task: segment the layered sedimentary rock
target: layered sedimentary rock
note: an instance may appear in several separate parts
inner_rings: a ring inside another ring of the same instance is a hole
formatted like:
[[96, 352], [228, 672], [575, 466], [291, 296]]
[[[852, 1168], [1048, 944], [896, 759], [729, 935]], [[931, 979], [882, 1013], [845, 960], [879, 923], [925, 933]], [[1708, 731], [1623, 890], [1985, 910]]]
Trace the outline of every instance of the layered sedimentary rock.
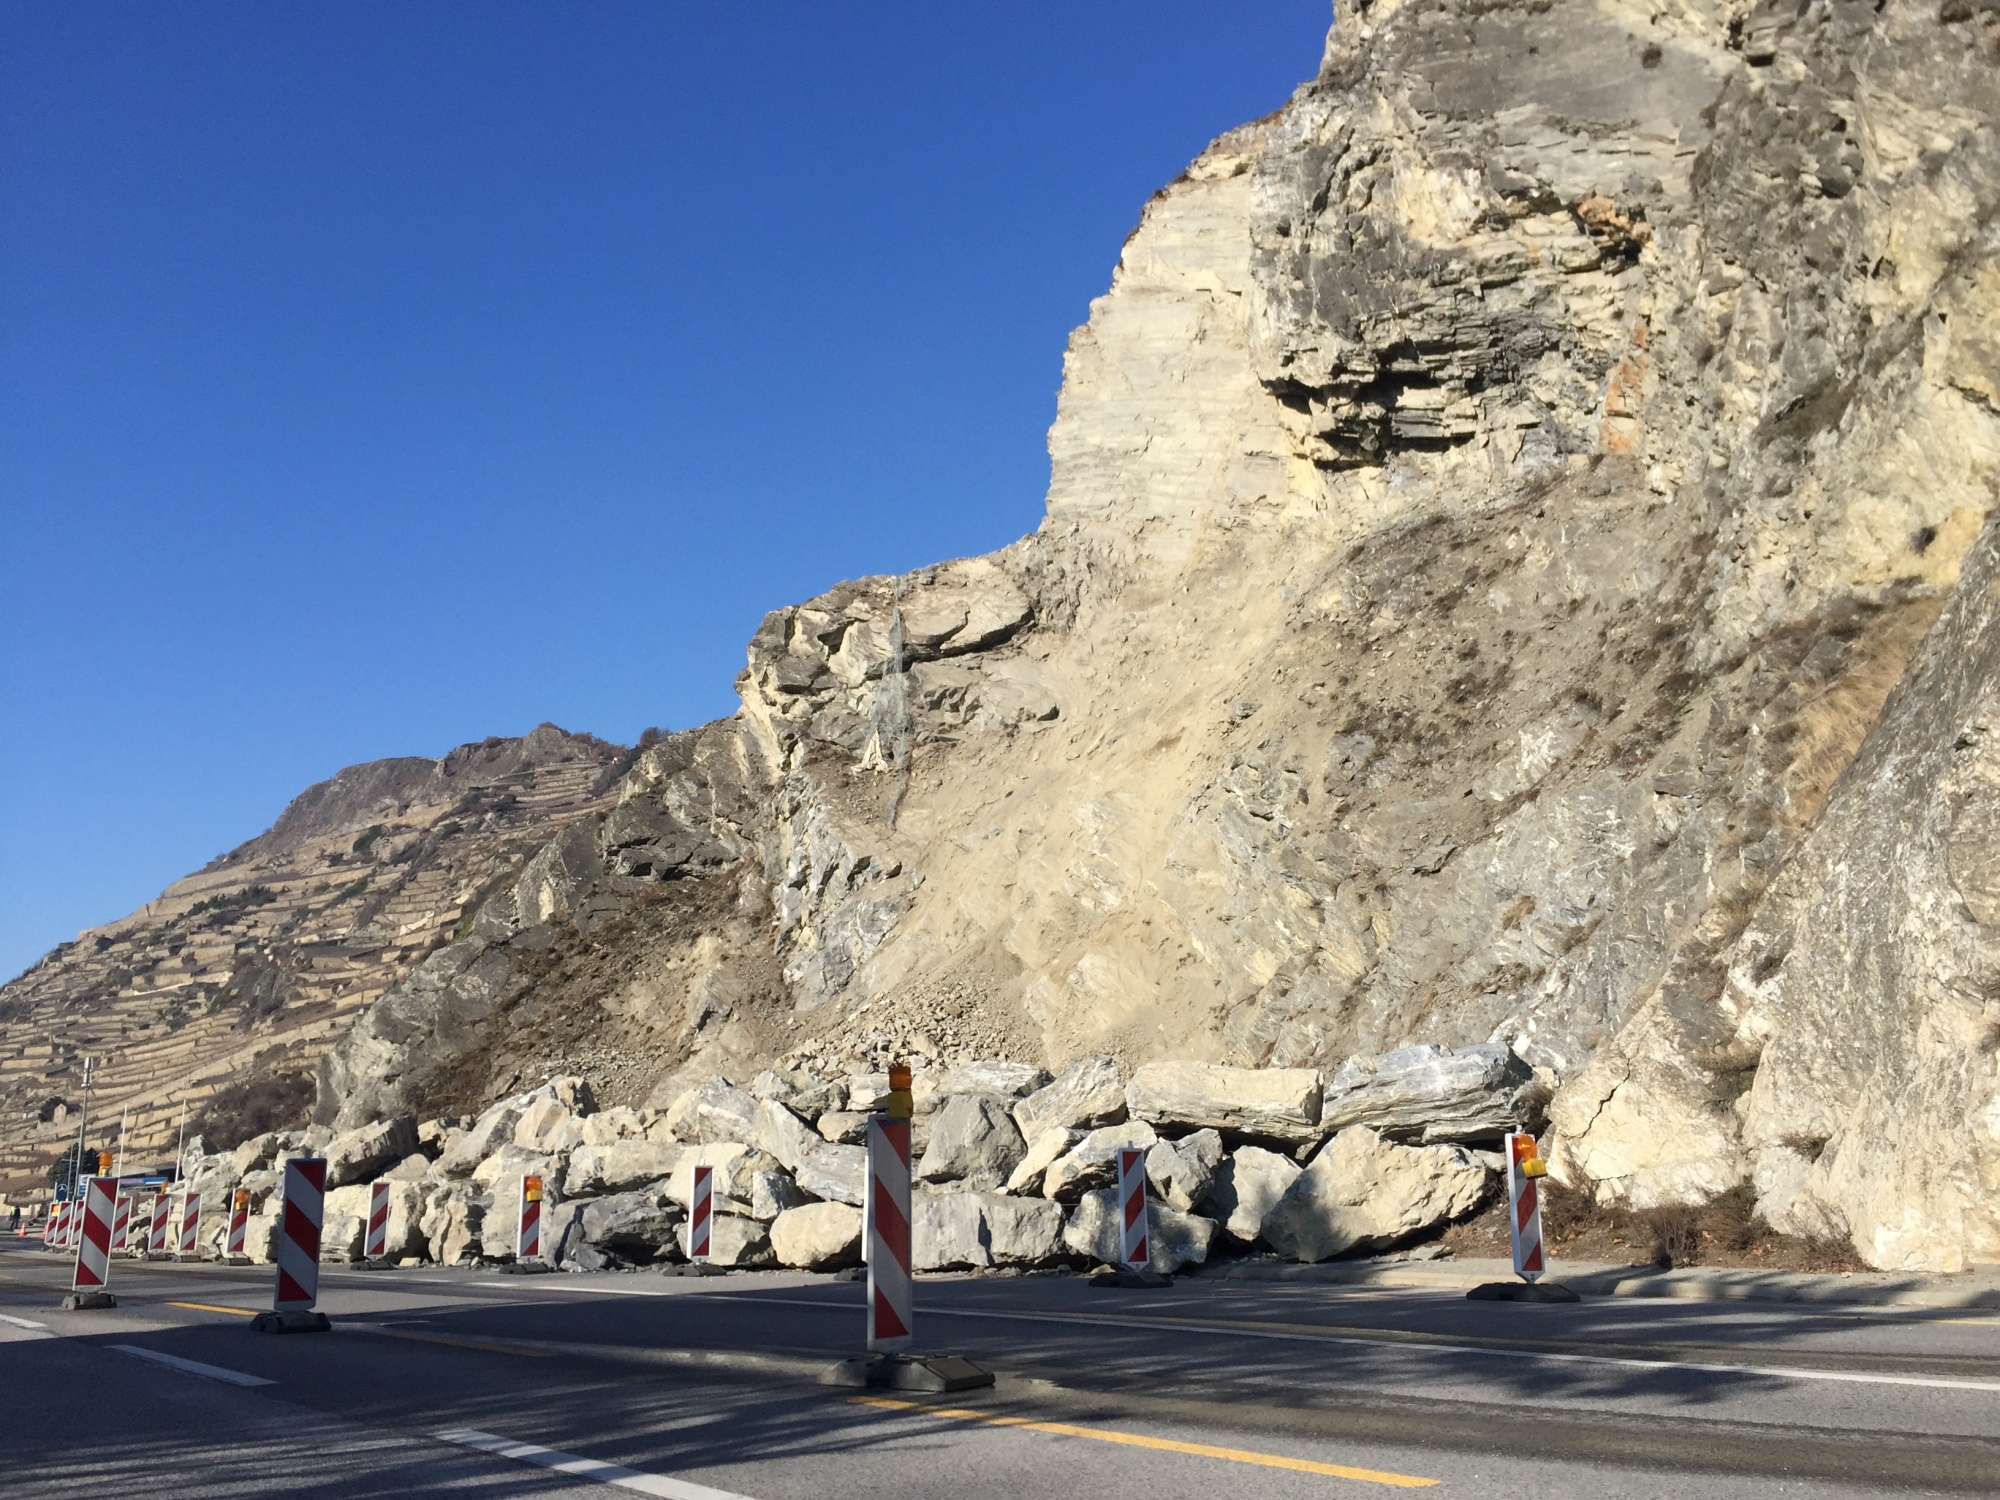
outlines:
[[[2000, 472], [2000, 18], [1960, 3], [1378, 3], [1343, 11], [1316, 74], [1277, 113], [1222, 137], [1149, 203], [1066, 356], [1043, 526], [992, 556], [850, 583], [769, 616], [750, 644], [739, 715], [648, 748], [598, 811], [536, 855], [536, 879], [488, 900], [469, 932], [377, 1003], [322, 1069], [320, 1117], [342, 1124], [497, 1096], [557, 1069], [589, 1075], [607, 1102], [666, 1106], [690, 1084], [782, 1063], [814, 1076], [869, 1075], [898, 1050], [929, 1070], [996, 1055], [1051, 1071], [1088, 1058], [1318, 1070], [1328, 1091], [1402, 1139], [1453, 1139], [1547, 1104], [1556, 1171], [1640, 1207], [1754, 1182], [1774, 1222], [1842, 1237], [1880, 1265], [1948, 1266], [1995, 1253], [1996, 1074], [1984, 949], [1995, 822], [1981, 811], [1987, 525]], [[1028, 1185], [1127, 1112], [1123, 1094], [1046, 1119], [1010, 1085]], [[812, 1146], [795, 1175], [841, 1197], [855, 1146]], [[1267, 1206], [1255, 1192], [1223, 1218], [1236, 1236]], [[848, 1140], [862, 1088], [818, 1130]]]

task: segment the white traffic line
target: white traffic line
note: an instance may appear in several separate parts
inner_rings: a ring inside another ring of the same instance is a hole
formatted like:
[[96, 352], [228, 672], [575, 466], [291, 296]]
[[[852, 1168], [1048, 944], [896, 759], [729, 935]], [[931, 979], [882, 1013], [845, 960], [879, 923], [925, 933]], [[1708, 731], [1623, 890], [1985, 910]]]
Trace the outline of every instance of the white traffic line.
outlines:
[[198, 1362], [137, 1346], [119, 1344], [105, 1346], [111, 1350], [160, 1364], [188, 1374], [245, 1387], [275, 1385], [274, 1381], [252, 1375]]
[[432, 1434], [439, 1440], [588, 1480], [674, 1500], [749, 1500], [744, 1496], [668, 1476], [652, 1474], [535, 1445], [517, 1442], [473, 1429], [445, 1429]]
[[34, 1330], [42, 1330], [47, 1328], [46, 1324], [4, 1314], [0, 1314], [0, 1321], [23, 1329]]
[[543, 1288], [526, 1287], [515, 1282], [479, 1281], [470, 1283], [475, 1286], [500, 1288], [518, 1292], [533, 1290], [547, 1290], [604, 1295], [646, 1297], [664, 1297], [692, 1295], [702, 1295], [696, 1293], [626, 1287], [571, 1285]]
[[[2000, 1382], [1860, 1371], [1838, 1371], [1793, 1367], [1668, 1361], [1418, 1342], [1153, 1320], [1135, 1320], [1039, 1313], [982, 1311], [925, 1306], [923, 1316], [1056, 1323], [1070, 1326], [1126, 1328], [1141, 1331], [1176, 1331], [1204, 1335], [1384, 1348], [1407, 1353], [1485, 1357], [1599, 1365], [1662, 1371], [1676, 1370], [1797, 1380], [2000, 1392]], [[733, 1301], [812, 1307], [851, 1315], [862, 1310], [859, 1306], [808, 1299], [736, 1294]]]

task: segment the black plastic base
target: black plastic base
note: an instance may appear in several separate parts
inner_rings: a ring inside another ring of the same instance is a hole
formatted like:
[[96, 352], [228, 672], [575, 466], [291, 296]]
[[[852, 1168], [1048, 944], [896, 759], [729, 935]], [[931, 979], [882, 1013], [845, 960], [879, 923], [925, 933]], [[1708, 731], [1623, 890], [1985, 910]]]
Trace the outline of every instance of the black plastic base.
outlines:
[[865, 1281], [867, 1276], [866, 1266], [843, 1268], [831, 1273], [830, 1280], [845, 1282], [856, 1282]]
[[114, 1295], [106, 1291], [89, 1290], [85, 1291], [71, 1291], [62, 1298], [61, 1309], [67, 1311], [115, 1308], [119, 1305]]
[[672, 1276], [722, 1276], [728, 1274], [728, 1268], [708, 1264], [676, 1263], [654, 1267], [657, 1274]]
[[331, 1323], [325, 1314], [317, 1311], [268, 1311], [257, 1314], [252, 1320], [250, 1326], [254, 1331], [281, 1334], [331, 1331]]
[[1573, 1290], [1559, 1283], [1514, 1281], [1484, 1283], [1469, 1290], [1466, 1295], [1469, 1300], [1506, 1301], [1533, 1303], [1575, 1303], [1580, 1301], [1579, 1295]]
[[904, 1354], [875, 1353], [839, 1362], [822, 1377], [821, 1384], [849, 1388], [878, 1388], [938, 1394], [993, 1386], [995, 1375], [963, 1357], [947, 1355], [919, 1356]]
[[546, 1262], [538, 1260], [518, 1261], [498, 1267], [498, 1271], [502, 1274], [528, 1275], [547, 1274], [553, 1271], [554, 1267]]
[[224, 1263], [232, 1267], [246, 1267], [254, 1264], [247, 1255], [229, 1255], [224, 1258]]
[[1169, 1287], [1174, 1284], [1172, 1277], [1150, 1270], [1135, 1270], [1128, 1268], [1105, 1269], [1091, 1276], [1088, 1284], [1094, 1287], [1153, 1289]]

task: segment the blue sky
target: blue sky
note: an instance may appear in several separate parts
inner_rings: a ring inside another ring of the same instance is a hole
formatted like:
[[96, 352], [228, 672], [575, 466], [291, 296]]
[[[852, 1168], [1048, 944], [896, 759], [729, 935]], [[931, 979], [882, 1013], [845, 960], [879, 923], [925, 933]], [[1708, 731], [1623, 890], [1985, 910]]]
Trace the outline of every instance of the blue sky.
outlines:
[[1038, 524], [1063, 341], [1100, 293], [1145, 200], [1217, 133], [1276, 108], [1315, 67], [1329, 14], [1324, 0], [973, 7], [606, 4], [9, 4], [0, 19], [0, 976], [265, 828], [293, 794], [347, 764], [556, 723], [622, 741], [730, 713], [744, 643], [765, 611], [848, 578], [991, 549]]

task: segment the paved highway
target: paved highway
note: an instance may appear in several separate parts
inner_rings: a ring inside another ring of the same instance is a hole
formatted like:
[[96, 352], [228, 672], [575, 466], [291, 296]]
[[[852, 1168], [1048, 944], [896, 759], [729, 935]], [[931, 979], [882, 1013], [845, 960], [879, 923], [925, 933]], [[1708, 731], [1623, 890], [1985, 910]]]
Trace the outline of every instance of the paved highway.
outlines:
[[818, 1371], [859, 1348], [862, 1288], [789, 1272], [690, 1280], [645, 1274], [517, 1277], [486, 1271], [324, 1271], [321, 1302], [335, 1333], [271, 1337], [246, 1326], [270, 1296], [270, 1269], [114, 1262], [117, 1311], [59, 1312], [68, 1265], [40, 1251], [7, 1246], [0, 1261], [0, 1495], [655, 1495], [762, 1500], [1009, 1500], [1200, 1496], [1249, 1485], [1260, 1500], [1426, 1490], [1477, 1497], [2000, 1495], [2000, 1314], [1604, 1299], [1567, 1307], [1472, 1303], [1453, 1293], [1186, 1281], [1160, 1291], [1094, 1289], [1075, 1276], [922, 1279], [917, 1302], [920, 1348], [968, 1355], [1000, 1373], [995, 1389], [934, 1398], [851, 1393], [815, 1384]]

